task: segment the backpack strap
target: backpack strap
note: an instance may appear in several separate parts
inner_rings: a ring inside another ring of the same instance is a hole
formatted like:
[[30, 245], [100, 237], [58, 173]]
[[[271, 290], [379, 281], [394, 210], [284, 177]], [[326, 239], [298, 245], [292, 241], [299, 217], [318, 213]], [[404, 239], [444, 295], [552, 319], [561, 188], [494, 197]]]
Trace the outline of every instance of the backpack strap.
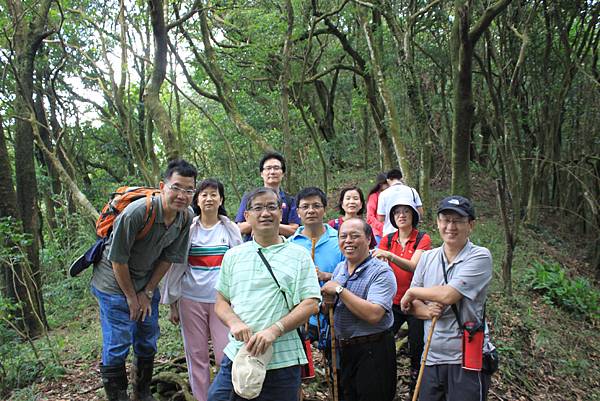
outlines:
[[393, 233], [389, 233], [387, 236], [388, 250], [391, 249], [392, 240], [395, 233], [396, 232], [391, 232]]
[[336, 218], [335, 220], [334, 218], [334, 224], [333, 228], [338, 231], [339, 231], [340, 224], [339, 219], [340, 218]]
[[142, 229], [138, 233], [135, 238], [139, 240], [143, 238], [148, 234], [152, 227], [155, 221], [157, 213], [154, 203], [155, 196], [150, 197], [146, 197], [146, 206], [144, 218], [144, 225]]
[[416, 250], [421, 240], [424, 236], [427, 233], [423, 231], [418, 231], [418, 234], [417, 234], [414, 246], [414, 250]]

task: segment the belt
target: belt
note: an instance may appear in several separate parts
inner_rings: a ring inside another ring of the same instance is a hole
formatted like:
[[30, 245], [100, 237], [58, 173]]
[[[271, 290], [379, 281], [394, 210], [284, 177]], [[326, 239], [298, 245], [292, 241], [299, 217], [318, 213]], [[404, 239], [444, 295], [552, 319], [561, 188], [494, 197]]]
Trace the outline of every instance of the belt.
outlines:
[[376, 342], [383, 338], [388, 334], [391, 333], [389, 330], [384, 330], [384, 331], [377, 333], [369, 335], [353, 337], [348, 339], [340, 339], [338, 340], [340, 348], [356, 345]]

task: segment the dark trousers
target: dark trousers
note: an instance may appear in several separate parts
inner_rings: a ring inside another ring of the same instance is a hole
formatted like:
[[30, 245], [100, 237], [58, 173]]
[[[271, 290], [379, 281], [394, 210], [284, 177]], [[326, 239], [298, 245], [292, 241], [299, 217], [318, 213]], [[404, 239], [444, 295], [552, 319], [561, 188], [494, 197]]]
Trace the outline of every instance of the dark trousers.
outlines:
[[396, 371], [395, 344], [393, 334], [390, 332], [374, 342], [348, 346], [340, 348], [341, 358], [341, 373], [340, 377], [345, 401], [393, 401], [396, 391]]
[[392, 328], [392, 332], [396, 334], [405, 321], [408, 323], [408, 347], [411, 363], [411, 369], [414, 371], [418, 371], [420, 367], [421, 358], [424, 346], [423, 333], [424, 327], [423, 320], [417, 318], [409, 314], [403, 313], [399, 305], [393, 305], [393, 312], [394, 320]]
[[486, 401], [491, 379], [489, 375], [480, 372], [462, 369], [461, 364], [440, 364], [425, 367], [421, 384], [419, 396], [419, 401]]

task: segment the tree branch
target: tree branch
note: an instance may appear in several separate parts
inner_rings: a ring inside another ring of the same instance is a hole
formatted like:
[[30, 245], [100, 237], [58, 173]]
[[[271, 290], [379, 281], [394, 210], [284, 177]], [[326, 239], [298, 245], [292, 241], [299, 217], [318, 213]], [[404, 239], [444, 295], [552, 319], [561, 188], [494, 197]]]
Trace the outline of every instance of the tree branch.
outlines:
[[500, 13], [510, 4], [512, 0], [499, 0], [487, 8], [484, 13], [477, 22], [470, 30], [468, 36], [470, 42], [474, 45], [478, 41], [482, 34], [489, 26], [495, 17]]

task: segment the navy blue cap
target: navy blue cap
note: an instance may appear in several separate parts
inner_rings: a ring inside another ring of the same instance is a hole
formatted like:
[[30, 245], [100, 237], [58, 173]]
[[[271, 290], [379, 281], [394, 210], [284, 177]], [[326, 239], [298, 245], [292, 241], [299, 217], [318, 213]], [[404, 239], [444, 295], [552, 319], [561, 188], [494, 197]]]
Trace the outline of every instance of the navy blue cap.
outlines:
[[474, 220], [475, 218], [475, 211], [471, 201], [467, 198], [458, 195], [455, 195], [444, 198], [438, 205], [437, 214], [448, 210], [453, 211], [464, 217], [469, 217]]
[[69, 268], [69, 274], [72, 278], [76, 276], [91, 265], [100, 261], [105, 245], [106, 239], [102, 238], [97, 240], [86, 252], [73, 262]]

